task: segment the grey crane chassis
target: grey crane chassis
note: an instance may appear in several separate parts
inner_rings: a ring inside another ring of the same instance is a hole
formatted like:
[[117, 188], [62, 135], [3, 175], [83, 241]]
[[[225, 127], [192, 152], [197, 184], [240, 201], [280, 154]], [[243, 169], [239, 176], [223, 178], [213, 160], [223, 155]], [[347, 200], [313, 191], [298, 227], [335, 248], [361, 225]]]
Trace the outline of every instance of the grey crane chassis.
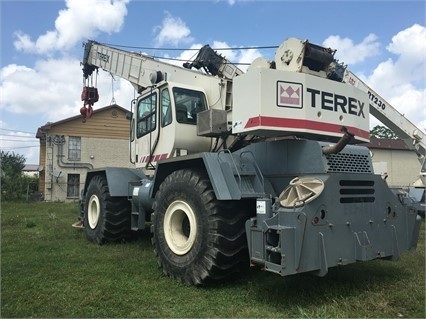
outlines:
[[[178, 182], [175, 191], [182, 202], [207, 201], [199, 211], [193, 211], [198, 228], [196, 236], [203, 236], [192, 254], [175, 255], [167, 264], [161, 264], [167, 273], [190, 284], [202, 283], [207, 277], [220, 278], [238, 270], [244, 260], [244, 251], [248, 248], [250, 264], [281, 275], [309, 272], [324, 276], [330, 267], [379, 258], [397, 260], [402, 252], [416, 248], [421, 220], [409, 203], [400, 202], [379, 176], [372, 173], [372, 166], [368, 149], [357, 146], [347, 146], [338, 154], [325, 155], [322, 151], [322, 143], [313, 141], [282, 140], [252, 144], [236, 152], [203, 153], [195, 156], [182, 157], [177, 160], [165, 160], [158, 164], [154, 179], [147, 179], [140, 171], [116, 168], [90, 172], [85, 186], [96, 176], [105, 176], [112, 198], [130, 198], [132, 209], [126, 212], [121, 225], [135, 230], [144, 228], [146, 219], [156, 208], [167, 203], [167, 197], [161, 187], [168, 175]], [[118, 237], [114, 236], [115, 228], [106, 226], [103, 233], [95, 238], [100, 242], [124, 238], [127, 234], [120, 229]], [[290, 185], [296, 201], [281, 205], [277, 193]], [[164, 233], [153, 232], [156, 254], [173, 255], [166, 247], [161, 248], [157, 241], [166, 241]], [[323, 184], [322, 191], [315, 199], [298, 202], [298, 197], [311, 196], [317, 186]], [[161, 227], [154, 212], [152, 227]], [[185, 183], [191, 184], [191, 190], [185, 188]], [[246, 238], [241, 237], [245, 232]]]
[[[270, 134], [260, 139], [249, 139], [250, 135], [242, 134], [244, 143], [232, 143], [229, 147], [162, 159], [156, 157], [154, 174], [150, 177], [144, 170], [111, 167], [92, 170], [87, 174], [81, 201], [81, 215], [87, 237], [98, 244], [130, 238], [133, 232], [150, 225], [154, 250], [160, 266], [165, 274], [182, 282], [196, 285], [224, 278], [250, 265], [284, 276], [306, 272], [322, 276], [326, 275], [329, 268], [372, 259], [397, 260], [402, 253], [416, 248], [421, 222], [410, 198], [397, 198], [379, 175], [374, 174], [369, 150], [365, 147], [348, 144], [352, 134], [344, 130], [345, 135], [336, 143]], [[263, 126], [257, 133], [266, 130]]]

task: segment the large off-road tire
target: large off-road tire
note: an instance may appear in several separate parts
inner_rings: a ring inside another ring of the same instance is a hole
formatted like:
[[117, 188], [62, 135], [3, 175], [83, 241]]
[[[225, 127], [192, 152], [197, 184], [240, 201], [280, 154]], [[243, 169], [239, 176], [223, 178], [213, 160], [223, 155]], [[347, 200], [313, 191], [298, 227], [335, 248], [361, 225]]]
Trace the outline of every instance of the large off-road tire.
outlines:
[[84, 206], [84, 214], [83, 223], [86, 235], [88, 239], [99, 244], [115, 241], [121, 241], [129, 238], [131, 232], [130, 228], [131, 208], [130, 203], [126, 197], [111, 197], [109, 191], [107, 180], [104, 175], [97, 175], [92, 178], [86, 191]]
[[249, 213], [240, 208], [240, 203], [235, 201], [218, 201], [209, 180], [204, 173], [188, 169], [172, 172], [162, 183], [155, 197], [152, 218], [152, 241], [159, 264], [165, 274], [187, 284], [194, 285], [199, 285], [211, 280], [222, 279], [248, 266], [248, 253], [244, 226]]

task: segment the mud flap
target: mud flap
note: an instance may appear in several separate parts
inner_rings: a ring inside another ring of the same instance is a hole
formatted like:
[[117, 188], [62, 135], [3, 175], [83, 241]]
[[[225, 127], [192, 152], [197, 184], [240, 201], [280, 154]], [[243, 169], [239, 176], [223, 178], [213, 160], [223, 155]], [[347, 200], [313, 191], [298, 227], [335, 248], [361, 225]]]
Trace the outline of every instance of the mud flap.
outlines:
[[318, 233], [319, 237], [319, 251], [320, 269], [317, 271], [313, 272], [313, 274], [320, 277], [324, 277], [328, 272], [328, 266], [326, 254], [325, 244], [324, 239], [324, 235], [320, 232]]
[[354, 232], [355, 241], [356, 245], [355, 252], [355, 259], [358, 261], [366, 261], [372, 259], [368, 256], [371, 256], [371, 249], [372, 247], [369, 239], [367, 233], [364, 231], [358, 233]]
[[417, 215], [416, 218], [414, 227], [411, 240], [410, 242], [410, 246], [409, 250], [416, 250], [418, 241], [422, 219], [420, 215]]

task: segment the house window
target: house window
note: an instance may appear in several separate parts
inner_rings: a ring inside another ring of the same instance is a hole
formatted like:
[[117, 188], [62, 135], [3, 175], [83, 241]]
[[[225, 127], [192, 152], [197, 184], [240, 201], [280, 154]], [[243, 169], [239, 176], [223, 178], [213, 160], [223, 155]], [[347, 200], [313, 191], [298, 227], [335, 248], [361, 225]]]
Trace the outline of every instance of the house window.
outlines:
[[81, 137], [70, 136], [69, 138], [68, 149], [68, 159], [70, 160], [74, 160], [78, 161], [81, 160]]
[[77, 198], [79, 197], [80, 183], [80, 175], [78, 174], [68, 174], [67, 183], [67, 198]]

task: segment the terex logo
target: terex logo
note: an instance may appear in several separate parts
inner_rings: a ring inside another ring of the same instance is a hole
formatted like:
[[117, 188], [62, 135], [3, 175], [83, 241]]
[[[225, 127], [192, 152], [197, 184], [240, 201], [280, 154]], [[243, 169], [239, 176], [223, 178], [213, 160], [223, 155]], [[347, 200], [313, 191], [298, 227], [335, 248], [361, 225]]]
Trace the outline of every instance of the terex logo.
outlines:
[[364, 109], [364, 103], [352, 97], [347, 97], [342, 95], [330, 93], [331, 92], [322, 91], [310, 88], [307, 88], [307, 93], [310, 93], [311, 99], [311, 106], [314, 108], [319, 107], [322, 109], [337, 112], [341, 111], [345, 113], [365, 118]]
[[303, 108], [303, 88], [302, 84], [298, 83], [282, 81], [277, 81], [277, 105], [281, 107], [298, 108]]
[[97, 53], [97, 58], [107, 63], [109, 62], [109, 55], [99, 52], [95, 52]]

